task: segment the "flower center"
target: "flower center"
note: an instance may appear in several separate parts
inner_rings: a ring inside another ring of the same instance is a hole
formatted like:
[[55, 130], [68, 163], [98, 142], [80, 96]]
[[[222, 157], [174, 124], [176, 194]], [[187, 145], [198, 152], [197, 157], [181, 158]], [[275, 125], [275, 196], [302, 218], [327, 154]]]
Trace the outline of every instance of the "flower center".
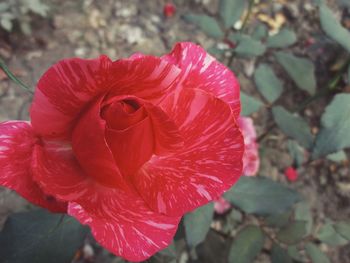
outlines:
[[154, 139], [151, 121], [146, 110], [140, 102], [135, 99], [125, 99], [113, 102], [102, 107], [101, 112], [101, 116], [106, 122], [106, 141], [113, 154], [115, 160], [122, 173], [126, 175], [132, 174], [138, 170], [144, 163], [150, 159], [154, 151]]

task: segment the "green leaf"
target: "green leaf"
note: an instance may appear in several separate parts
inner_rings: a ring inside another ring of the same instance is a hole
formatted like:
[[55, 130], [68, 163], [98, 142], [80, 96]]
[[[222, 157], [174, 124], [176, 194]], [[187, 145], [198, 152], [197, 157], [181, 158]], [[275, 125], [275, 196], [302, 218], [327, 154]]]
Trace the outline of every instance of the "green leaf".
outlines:
[[335, 96], [330, 104], [326, 108], [321, 120], [322, 127], [316, 138], [315, 146], [313, 150], [313, 159], [319, 158], [328, 154], [336, 152], [345, 148], [350, 147], [350, 117], [350, 94], [341, 93]]
[[344, 245], [348, 243], [348, 240], [347, 240], [335, 230], [334, 225], [330, 223], [327, 223], [321, 227], [316, 236], [318, 239], [327, 244], [331, 246], [335, 246]]
[[271, 261], [271, 263], [293, 263], [293, 261], [292, 259], [286, 251], [279, 246], [275, 244], [274, 244], [272, 248]]
[[8, 3], [3, 2], [1, 3], [0, 4], [0, 13], [2, 13], [6, 11], [10, 8], [10, 4]]
[[205, 238], [209, 231], [213, 216], [214, 212], [214, 203], [210, 203], [206, 205], [198, 208], [192, 212], [185, 215], [184, 219], [184, 223], [186, 235], [187, 242], [190, 247], [194, 247], [201, 243]]
[[313, 219], [310, 206], [307, 202], [304, 201], [297, 204], [296, 203], [295, 210], [295, 214], [294, 218], [299, 221], [305, 221], [306, 223], [306, 234], [310, 234], [312, 231], [313, 223]]
[[344, 28], [336, 18], [332, 12], [326, 5], [327, 4], [321, 4], [320, 7], [320, 18], [321, 26], [325, 33], [331, 38], [338, 43], [345, 49], [349, 52], [350, 52], [350, 34], [348, 30]]
[[268, 29], [266, 25], [261, 23], [259, 23], [254, 29], [253, 34], [252, 32], [252, 37], [257, 40], [261, 40], [267, 37], [268, 33]]
[[290, 224], [284, 228], [280, 230], [277, 234], [277, 238], [282, 242], [290, 245], [295, 244], [302, 240], [302, 239], [306, 234], [306, 222], [304, 221], [295, 221]]
[[224, 197], [233, 204], [245, 212], [261, 215], [268, 215], [279, 214], [285, 211], [295, 203], [300, 200], [300, 198], [297, 192], [267, 178], [259, 177], [245, 177], [243, 176], [231, 189], [224, 194]]
[[87, 233], [87, 229], [81, 225], [74, 219], [66, 215], [62, 220], [62, 214], [52, 214], [43, 210], [12, 214], [6, 221], [4, 228], [0, 234], [0, 257], [4, 263], [42, 262], [59, 263], [67, 263], [71, 261], [75, 253], [82, 245]]
[[243, 35], [239, 41], [237, 46], [234, 50], [238, 55], [250, 57], [260, 56], [264, 54], [266, 50], [266, 46], [260, 41], [253, 38], [247, 35]]
[[300, 167], [305, 161], [305, 151], [296, 141], [292, 140], [288, 140], [287, 146], [288, 148], [289, 153], [293, 159], [293, 160], [297, 167]]
[[300, 144], [305, 146], [309, 150], [313, 145], [314, 138], [306, 121], [299, 116], [298, 115], [294, 115], [289, 112], [281, 106], [276, 106], [272, 108], [273, 116], [276, 123], [281, 130], [287, 135], [297, 140]]
[[158, 252], [160, 254], [164, 256], [166, 256], [170, 258], [176, 258], [177, 254], [176, 256], [176, 248], [174, 242], [172, 243], [166, 248]]
[[216, 38], [222, 38], [224, 35], [219, 25], [216, 20], [212, 17], [205, 15], [188, 14], [188, 15], [183, 16], [185, 20], [196, 25], [206, 34], [211, 37]]
[[278, 99], [282, 93], [283, 91], [283, 85], [279, 78], [277, 77], [272, 69], [269, 65], [265, 64], [260, 64], [256, 70], [254, 74], [254, 77], [255, 83], [260, 93], [264, 96], [266, 100], [272, 103]]
[[349, 241], [350, 241], [350, 222], [339, 222], [334, 225], [335, 230], [343, 237]]
[[30, 10], [34, 13], [43, 16], [41, 17], [46, 17], [49, 9], [49, 7], [45, 4], [39, 0], [27, 0], [26, 3], [26, 4]]
[[316, 89], [315, 68], [313, 63], [309, 59], [297, 57], [290, 53], [282, 52], [275, 52], [275, 56], [279, 64], [281, 64], [284, 69], [300, 89], [306, 91], [312, 95], [315, 93]]
[[286, 226], [289, 222], [290, 216], [291, 218], [291, 212], [293, 211], [288, 211], [283, 213], [275, 215], [274, 215], [267, 217], [265, 221], [268, 226], [273, 227], [278, 227], [278, 228]]
[[343, 162], [347, 160], [347, 156], [345, 152], [343, 151], [339, 151], [337, 152], [336, 152], [332, 154], [327, 155], [327, 159], [332, 161], [335, 162], [339, 163]]
[[272, 48], [284, 48], [294, 44], [297, 40], [297, 38], [294, 32], [294, 31], [284, 28], [278, 34], [271, 36], [267, 39], [267, 47]]
[[220, 0], [219, 9], [219, 13], [224, 23], [226, 29], [227, 29], [234, 25], [234, 23], [238, 21], [241, 17], [245, 8], [245, 0]]
[[289, 246], [287, 250], [288, 254], [295, 260], [299, 262], [304, 262], [303, 258], [300, 253], [296, 245], [291, 245], [293, 246]]
[[315, 245], [311, 243], [309, 243], [305, 245], [305, 248], [306, 252], [310, 257], [313, 263], [331, 263], [330, 261], [324, 253]]
[[251, 96], [250, 96], [243, 92], [242, 91], [240, 95], [242, 107], [242, 115], [244, 116], [248, 116], [255, 112], [257, 112], [263, 105], [259, 100]]
[[236, 237], [230, 249], [228, 263], [251, 263], [261, 251], [263, 247], [265, 237], [262, 231], [258, 227], [250, 225], [241, 230]]

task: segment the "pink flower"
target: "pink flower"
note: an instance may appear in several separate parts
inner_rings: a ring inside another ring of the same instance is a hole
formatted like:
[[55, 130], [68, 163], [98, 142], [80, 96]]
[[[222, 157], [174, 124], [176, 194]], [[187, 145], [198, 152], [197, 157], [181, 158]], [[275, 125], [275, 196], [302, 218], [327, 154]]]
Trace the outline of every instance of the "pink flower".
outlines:
[[297, 180], [299, 175], [298, 174], [297, 170], [296, 169], [292, 167], [289, 167], [285, 169], [284, 174], [289, 181], [292, 182], [296, 181]]
[[244, 138], [245, 150], [243, 157], [243, 175], [249, 176], [253, 176], [257, 174], [259, 168], [260, 162], [259, 156], [258, 145], [256, 141], [257, 136], [256, 133], [252, 119], [248, 117], [240, 117], [238, 120], [238, 124], [241, 129]]
[[138, 54], [126, 59], [112, 61], [106, 56], [91, 60], [73, 58], [60, 61], [47, 70], [38, 82], [30, 112], [32, 122], [14, 121], [0, 123], [0, 184], [16, 191], [33, 203], [54, 211], [66, 212], [91, 228], [92, 234], [99, 243], [110, 251], [131, 261], [142, 261], [167, 246], [172, 240], [181, 217], [187, 212], [218, 198], [237, 181], [242, 172], [243, 138], [236, 123], [240, 110], [239, 85], [232, 72], [209, 55], [201, 47], [191, 43], [178, 43], [171, 53], [160, 58]]
[[[247, 117], [240, 117], [238, 120], [238, 124], [241, 129], [244, 138], [245, 150], [243, 157], [243, 175], [248, 176], [253, 176], [257, 174], [259, 167], [260, 161], [259, 156], [258, 145], [256, 141], [257, 136], [252, 119]], [[218, 214], [222, 214], [229, 210], [231, 207], [230, 203], [223, 198], [221, 196], [214, 204], [214, 209]]]

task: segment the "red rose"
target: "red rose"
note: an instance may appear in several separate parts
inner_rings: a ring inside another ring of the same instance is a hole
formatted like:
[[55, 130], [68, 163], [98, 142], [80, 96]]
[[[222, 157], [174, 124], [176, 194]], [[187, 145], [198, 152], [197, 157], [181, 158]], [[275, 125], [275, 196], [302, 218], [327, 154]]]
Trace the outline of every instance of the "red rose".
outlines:
[[114, 62], [105, 56], [93, 60], [73, 59], [62, 60], [50, 68], [41, 78], [38, 84], [30, 111], [31, 122], [13, 121], [0, 124], [0, 184], [15, 190], [30, 201], [53, 211], [65, 212], [77, 218], [81, 223], [89, 225], [96, 240], [113, 253], [132, 261], [141, 261], [167, 246], [171, 242], [180, 219], [183, 214], [216, 199], [237, 181], [242, 171], [243, 139], [236, 122], [240, 110], [239, 85], [231, 71], [211, 57], [200, 47], [191, 43], [179, 43], [171, 53], [160, 58], [137, 54], [128, 59], [121, 59]]

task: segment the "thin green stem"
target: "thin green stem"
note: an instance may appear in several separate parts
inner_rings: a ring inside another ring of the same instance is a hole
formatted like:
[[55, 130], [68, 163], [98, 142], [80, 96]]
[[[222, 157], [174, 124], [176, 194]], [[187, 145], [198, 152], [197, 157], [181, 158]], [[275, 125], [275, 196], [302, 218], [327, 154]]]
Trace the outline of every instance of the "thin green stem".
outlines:
[[[244, 32], [245, 29], [249, 20], [250, 16], [251, 16], [254, 5], [254, 0], [250, 0], [248, 4], [248, 10], [246, 15], [242, 23], [242, 27], [240, 28], [239, 32]], [[227, 64], [229, 68], [232, 65], [235, 54], [234, 50], [232, 50], [231, 56], [230, 56]]]
[[23, 89], [33, 94], [33, 91], [27, 86], [11, 72], [11, 71], [6, 65], [2, 59], [0, 59], [0, 67], [8, 77], [10, 79], [13, 81]]
[[254, 5], [255, 0], [254, 2], [254, 0], [250, 0], [248, 6], [248, 10], [247, 14], [244, 19], [240, 31], [244, 32], [246, 26], [252, 13], [252, 12]]

